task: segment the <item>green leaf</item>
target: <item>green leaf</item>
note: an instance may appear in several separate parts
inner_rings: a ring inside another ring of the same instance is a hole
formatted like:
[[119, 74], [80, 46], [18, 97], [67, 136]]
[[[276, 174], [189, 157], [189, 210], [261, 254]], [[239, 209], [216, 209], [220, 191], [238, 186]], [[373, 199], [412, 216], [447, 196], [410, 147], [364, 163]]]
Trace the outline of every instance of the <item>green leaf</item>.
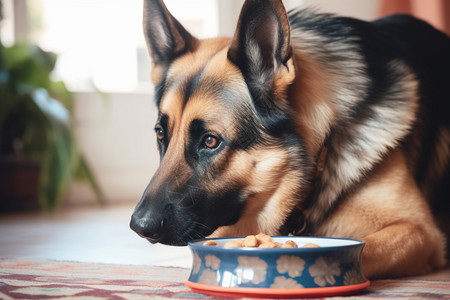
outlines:
[[33, 45], [19, 43], [14, 45], [11, 47], [5, 47], [3, 52], [5, 57], [5, 67], [10, 73], [10, 80], [16, 85], [22, 84], [31, 85], [35, 87], [42, 87], [48, 89], [51, 84], [50, 74], [56, 63], [56, 56], [54, 53], [43, 51], [40, 47]]
[[42, 161], [38, 195], [41, 206], [46, 209], [51, 210], [55, 209], [61, 203], [63, 195], [67, 188], [70, 181], [70, 169], [69, 167], [71, 154], [70, 151], [61, 139], [60, 133], [53, 132], [55, 141], [47, 149], [47, 154]]
[[48, 91], [51, 97], [55, 99], [58, 99], [69, 111], [73, 111], [73, 95], [66, 87], [63, 81], [51, 81], [48, 87]]
[[41, 162], [41, 171], [39, 185], [39, 199], [43, 208], [53, 209], [60, 205], [73, 175], [77, 175], [88, 181], [95, 192], [100, 202], [104, 204], [104, 199], [100, 189], [84, 158], [80, 154], [78, 147], [71, 117], [73, 105], [72, 93], [68, 91], [64, 83], [52, 81], [50, 75], [56, 63], [56, 54], [44, 51], [37, 46], [24, 43], [19, 43], [9, 47], [3, 47], [0, 41], [0, 152], [5, 153], [11, 153], [15, 151], [13, 145], [15, 140], [20, 140], [23, 150], [28, 156]]
[[49, 136], [46, 149], [43, 156], [41, 168], [41, 173], [39, 185], [39, 200], [43, 208], [51, 210], [57, 208], [61, 203], [72, 177], [71, 175], [78, 157], [75, 136], [71, 130], [70, 116], [65, 108], [57, 101], [49, 97], [45, 90], [41, 89], [33, 92], [33, 100], [45, 115], [49, 123]]

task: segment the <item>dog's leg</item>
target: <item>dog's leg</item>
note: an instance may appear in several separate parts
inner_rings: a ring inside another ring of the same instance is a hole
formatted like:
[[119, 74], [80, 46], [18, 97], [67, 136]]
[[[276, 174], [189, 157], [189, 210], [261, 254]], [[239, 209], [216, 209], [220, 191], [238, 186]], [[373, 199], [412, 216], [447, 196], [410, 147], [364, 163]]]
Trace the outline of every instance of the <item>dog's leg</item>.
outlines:
[[368, 183], [367, 196], [372, 197], [371, 201], [374, 208], [372, 218], [376, 218], [375, 224], [381, 226], [376, 232], [369, 234], [362, 238], [366, 243], [362, 256], [362, 265], [364, 273], [370, 278], [395, 277], [422, 274], [443, 266], [445, 262], [445, 236], [441, 233], [432, 217], [430, 209], [420, 190], [417, 186], [412, 175], [408, 170], [406, 162], [402, 152], [398, 150], [393, 152], [376, 173], [372, 181]]
[[393, 277], [422, 274], [444, 265], [445, 261], [445, 239], [434, 221], [427, 203], [409, 171], [402, 151], [396, 149], [383, 162], [351, 196], [344, 200], [338, 208], [320, 227], [315, 234], [327, 236], [355, 238], [364, 240], [366, 244], [362, 254], [362, 267], [365, 274], [368, 278]]
[[426, 230], [419, 225], [407, 222], [399, 222], [388, 226], [378, 231], [363, 238], [366, 243], [362, 256], [362, 266], [364, 274], [370, 278], [396, 277], [403, 276], [426, 273], [444, 264], [442, 252], [442, 245], [439, 245], [440, 234], [436, 231], [430, 235], [430, 230]]

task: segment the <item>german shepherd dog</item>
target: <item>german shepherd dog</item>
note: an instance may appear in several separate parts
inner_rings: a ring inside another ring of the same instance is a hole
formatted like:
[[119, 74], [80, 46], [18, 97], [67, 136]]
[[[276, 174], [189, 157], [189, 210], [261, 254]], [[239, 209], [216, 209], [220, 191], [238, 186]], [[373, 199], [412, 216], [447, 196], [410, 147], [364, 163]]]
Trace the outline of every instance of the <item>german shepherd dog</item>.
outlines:
[[155, 131], [160, 157], [160, 165], [138, 203], [130, 223], [132, 229], [150, 242], [184, 246], [189, 240], [206, 237], [241, 236], [262, 232], [271, 235], [305, 235], [362, 239], [366, 243], [362, 256], [363, 271], [370, 278], [401, 276], [423, 273], [445, 265], [445, 238], [431, 212], [448, 210], [450, 177], [450, 38], [424, 22], [405, 15], [396, 15], [368, 22], [305, 10], [294, 10], [287, 14], [281, 0], [247, 0], [243, 6], [234, 37], [197, 40], [171, 15], [161, 0], [144, 0], [144, 31], [152, 63], [151, 78], [155, 86], [155, 102], [159, 110]]

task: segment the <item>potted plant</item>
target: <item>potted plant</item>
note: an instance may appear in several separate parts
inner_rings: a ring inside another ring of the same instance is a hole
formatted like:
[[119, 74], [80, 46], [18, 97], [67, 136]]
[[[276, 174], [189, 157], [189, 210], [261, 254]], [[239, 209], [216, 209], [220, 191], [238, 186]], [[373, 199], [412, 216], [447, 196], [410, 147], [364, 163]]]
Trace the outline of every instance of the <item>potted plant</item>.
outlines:
[[[34, 189], [40, 207], [50, 210], [57, 208], [62, 202], [66, 191], [72, 179], [82, 179], [88, 181], [96, 193], [99, 200], [103, 201], [101, 192], [84, 158], [80, 153], [74, 129], [72, 114], [73, 103], [71, 94], [66, 88], [63, 82], [59, 82], [51, 80], [51, 74], [56, 62], [56, 55], [42, 50], [38, 46], [25, 43], [19, 43], [9, 47], [5, 47], [0, 43], [0, 199], [0, 205], [7, 209], [21, 207], [20, 201], [26, 198], [29, 202]], [[30, 208], [34, 208], [34, 204], [28, 204]]]

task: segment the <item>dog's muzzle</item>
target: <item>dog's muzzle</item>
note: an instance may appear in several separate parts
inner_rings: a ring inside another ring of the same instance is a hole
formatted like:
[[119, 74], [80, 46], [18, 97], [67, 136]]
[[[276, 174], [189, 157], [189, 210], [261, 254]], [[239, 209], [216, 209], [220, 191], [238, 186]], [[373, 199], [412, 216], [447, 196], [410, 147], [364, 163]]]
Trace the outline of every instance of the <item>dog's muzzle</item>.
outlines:
[[152, 217], [142, 215], [138, 212], [135, 212], [132, 217], [130, 223], [130, 228], [137, 233], [141, 237], [146, 239], [152, 243], [157, 243], [165, 238], [165, 226], [166, 222], [165, 218], [161, 218], [155, 219]]
[[150, 198], [145, 192], [140, 201], [136, 207], [131, 218], [130, 224], [130, 228], [143, 238], [147, 239], [152, 243], [171, 243], [174, 234], [172, 229], [169, 225], [168, 218], [173, 218], [173, 206], [160, 198], [155, 197], [152, 202]]

